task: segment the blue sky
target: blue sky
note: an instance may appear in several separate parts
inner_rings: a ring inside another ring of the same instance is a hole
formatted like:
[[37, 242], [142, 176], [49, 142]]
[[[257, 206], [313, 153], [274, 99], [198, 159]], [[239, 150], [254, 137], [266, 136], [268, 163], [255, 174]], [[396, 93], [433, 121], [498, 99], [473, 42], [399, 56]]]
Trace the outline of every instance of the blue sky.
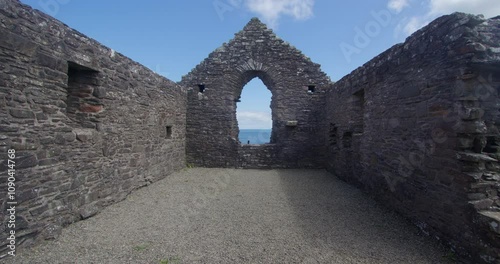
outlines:
[[[22, 0], [20, 1], [53, 16], [75, 29], [142, 64], [165, 77], [177, 82], [209, 54], [223, 43], [228, 41], [253, 17], [258, 17], [272, 28], [278, 36], [298, 48], [315, 62], [322, 65], [322, 70], [331, 77], [332, 81], [336, 81], [395, 44], [403, 41], [406, 37], [438, 16], [456, 11], [478, 14], [483, 14], [487, 17], [500, 15], [500, 0], [379, 0], [375, 1], [357, 0], [342, 1], [320, 0], [174, 0], [113, 1], [93, 0]], [[254, 79], [243, 89], [242, 102], [238, 104], [238, 118], [241, 128], [270, 128], [270, 93], [259, 80]]]

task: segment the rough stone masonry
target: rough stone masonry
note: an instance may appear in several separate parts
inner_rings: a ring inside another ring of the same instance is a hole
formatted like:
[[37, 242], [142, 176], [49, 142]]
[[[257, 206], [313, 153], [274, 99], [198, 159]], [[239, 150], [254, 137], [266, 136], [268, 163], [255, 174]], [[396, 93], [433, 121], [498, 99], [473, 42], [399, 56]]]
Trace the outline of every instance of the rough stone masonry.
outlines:
[[[314, 63], [297, 49], [280, 39], [255, 17], [230, 41], [219, 48], [181, 80], [180, 84], [191, 89], [188, 95], [187, 130], [187, 162], [197, 166], [218, 167], [267, 168], [322, 168], [324, 163], [325, 144], [323, 134], [325, 93], [331, 82], [329, 78], [320, 70], [320, 66]], [[244, 85], [254, 78], [260, 78], [272, 94], [271, 108], [273, 121], [271, 139], [271, 144], [257, 147], [241, 144], [238, 139], [238, 126], [236, 118], [236, 103], [239, 99]]]
[[[0, 10], [0, 202], [3, 216], [8, 214], [7, 194], [8, 150], [16, 150], [16, 242], [18, 246], [31, 245], [41, 240], [57, 238], [61, 228], [73, 222], [90, 217], [108, 205], [124, 199], [133, 190], [152, 183], [189, 164], [207, 167], [256, 168], [325, 168], [334, 175], [367, 191], [383, 204], [399, 212], [427, 232], [449, 245], [461, 256], [485, 263], [500, 263], [500, 133], [498, 128], [500, 77], [500, 17], [490, 19], [458, 13], [441, 17], [335, 83], [314, 63], [295, 48], [282, 40], [257, 19], [253, 19], [230, 41], [213, 52], [177, 84], [158, 75], [143, 66], [83, 35], [60, 22], [15, 0], [2, 0]], [[238, 142], [238, 127], [235, 110], [244, 85], [255, 77], [260, 78], [272, 93], [273, 130], [270, 144], [246, 146]], [[6, 254], [8, 218], [4, 217], [4, 224], [0, 226], [0, 255]]]
[[[1, 173], [0, 202], [2, 206], [2, 217], [6, 207], [6, 196], [7, 153], [9, 149], [15, 149], [16, 189], [16, 233], [18, 245], [30, 244], [37, 239], [56, 238], [63, 227], [73, 222], [90, 217], [107, 205], [123, 199], [133, 190], [162, 178], [185, 165], [185, 132], [186, 92], [184, 88], [154, 73], [148, 69], [70, 28], [55, 19], [21, 4], [17, 1], [3, 1], [0, 16], [0, 132]], [[8, 226], [1, 224], [0, 229], [0, 255], [4, 255]]]

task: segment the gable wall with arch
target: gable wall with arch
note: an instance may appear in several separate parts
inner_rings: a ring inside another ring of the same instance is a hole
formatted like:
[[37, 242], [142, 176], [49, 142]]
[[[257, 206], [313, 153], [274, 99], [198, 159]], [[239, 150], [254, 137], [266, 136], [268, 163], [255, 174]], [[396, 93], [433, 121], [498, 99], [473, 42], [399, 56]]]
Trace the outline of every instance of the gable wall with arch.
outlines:
[[[212, 53], [200, 64], [181, 80], [180, 84], [188, 88], [187, 141], [187, 163], [197, 166], [216, 167], [261, 168], [322, 168], [324, 163], [324, 146], [323, 129], [325, 93], [330, 84], [330, 80], [320, 69], [320, 65], [314, 63], [298, 50], [282, 40], [257, 19], [252, 19], [242, 31], [236, 34], [235, 38]], [[236, 117], [236, 105], [245, 84], [254, 78], [260, 78], [272, 94], [271, 105], [273, 123], [272, 128], [271, 143], [263, 145], [249, 145], [241, 144], [238, 139], [239, 130]], [[314, 93], [308, 90], [314, 88]]]

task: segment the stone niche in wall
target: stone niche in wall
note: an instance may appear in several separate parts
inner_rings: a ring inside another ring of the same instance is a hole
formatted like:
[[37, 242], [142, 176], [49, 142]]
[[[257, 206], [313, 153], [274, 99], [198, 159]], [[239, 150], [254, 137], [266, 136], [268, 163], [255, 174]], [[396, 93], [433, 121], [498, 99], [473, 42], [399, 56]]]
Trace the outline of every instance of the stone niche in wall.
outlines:
[[99, 121], [99, 113], [104, 112], [104, 106], [100, 99], [104, 97], [104, 89], [100, 85], [100, 75], [99, 71], [83, 66], [73, 62], [68, 62], [68, 69], [67, 98], [66, 102], [67, 106], [66, 110], [68, 117], [74, 121], [77, 125], [77, 127], [88, 128], [96, 128], [97, 124]]

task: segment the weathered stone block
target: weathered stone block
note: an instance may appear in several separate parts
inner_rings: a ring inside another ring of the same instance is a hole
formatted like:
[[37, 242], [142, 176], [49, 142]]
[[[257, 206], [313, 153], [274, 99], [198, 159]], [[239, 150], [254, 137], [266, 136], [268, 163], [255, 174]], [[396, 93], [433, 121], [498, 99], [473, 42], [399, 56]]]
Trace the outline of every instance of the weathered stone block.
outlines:
[[24, 143], [12, 143], [11, 146], [11, 148], [13, 148], [17, 150], [17, 151], [26, 150], [35, 150], [39, 147], [38, 146], [34, 144]]
[[0, 31], [0, 35], [2, 35], [2, 38], [0, 40], [0, 46], [26, 55], [31, 56], [34, 54], [37, 49], [37, 44], [34, 43], [30, 41], [24, 37], [17, 34], [12, 33], [3, 29]]
[[47, 67], [51, 69], [56, 69], [61, 71], [65, 71], [67, 70], [63, 67], [67, 64], [65, 62], [61, 60], [49, 55], [42, 52], [38, 52], [36, 59], [36, 63], [41, 66]]
[[[91, 203], [96, 201], [100, 198], [99, 195], [100, 192], [97, 190], [93, 190], [95, 191], [89, 191], [89, 193], [85, 195], [85, 203]], [[88, 180], [85, 181], [88, 182]]]
[[75, 134], [71, 132], [72, 133], [56, 133], [55, 136], [54, 143], [61, 145], [63, 145], [67, 143], [68, 142], [72, 142], [76, 140], [76, 136]]
[[15, 132], [19, 131], [19, 127], [17, 126], [1, 125], [0, 126], [0, 132]]
[[89, 129], [75, 129], [74, 132], [76, 134], [76, 138], [80, 141], [85, 142], [91, 140], [93, 136], [93, 131], [95, 130]]
[[481, 118], [484, 114], [484, 110], [483, 110], [479, 108], [467, 108], [460, 112], [460, 117], [464, 120], [477, 120]]
[[484, 218], [485, 216], [485, 222], [488, 223], [488, 224], [492, 231], [496, 232], [495, 233], [500, 235], [500, 212], [489, 212], [485, 211], [487, 212], [480, 212], [480, 213]]
[[23, 109], [12, 109], [9, 111], [12, 116], [18, 118], [26, 118], [26, 119], [30, 118], [35, 118], [35, 114], [32, 111]]
[[102, 98], [106, 97], [106, 89], [103, 87], [96, 87], [93, 92], [93, 95], [98, 98], [102, 99]]
[[463, 121], [460, 125], [457, 132], [461, 133], [476, 134], [480, 134], [485, 133], [487, 132], [487, 128], [484, 122], [485, 121]]
[[29, 228], [29, 224], [25, 217], [23, 216], [17, 215], [16, 218], [16, 231], [19, 230], [24, 230]]
[[54, 138], [49, 136], [45, 137], [40, 138], [40, 144], [45, 145], [52, 144], [54, 142]]
[[15, 163], [16, 161], [16, 169], [19, 169], [33, 167], [38, 165], [38, 161], [35, 155], [33, 154], [17, 154], [20, 155], [16, 158]]
[[16, 194], [17, 200], [20, 204], [21, 203], [25, 201], [27, 201], [36, 197], [37, 197], [36, 191], [35, 193], [32, 189], [29, 189], [29, 190], [18, 192], [17, 196]]
[[405, 85], [401, 87], [400, 88], [398, 94], [398, 98], [403, 99], [413, 97], [420, 95], [420, 90], [418, 86], [416, 85]]
[[48, 166], [53, 165], [59, 163], [59, 160], [54, 158], [50, 159], [47, 159], [39, 160], [38, 165], [41, 166]]
[[43, 229], [41, 236], [46, 240], [51, 240], [56, 239], [61, 235], [62, 231], [62, 227], [58, 225], [53, 224], [49, 224], [48, 226]]
[[484, 174], [483, 172], [483, 179], [487, 181], [489, 181], [500, 182], [500, 175], [496, 173], [489, 172], [485, 172]]
[[81, 105], [79, 110], [82, 112], [87, 113], [97, 113], [102, 111], [103, 110], [103, 106], [101, 105], [93, 105], [84, 103], [84, 104]]
[[145, 147], [141, 145], [135, 145], [134, 147], [133, 145], [132, 152], [133, 153], [140, 153], [145, 152]]
[[48, 205], [45, 204], [40, 206], [32, 208], [29, 209], [30, 214], [35, 217], [40, 215], [45, 212], [49, 210], [49, 209]]
[[464, 152], [458, 152], [457, 155], [457, 157], [459, 160], [471, 162], [497, 162], [497, 160], [488, 156], [488, 155], [476, 153]]
[[472, 193], [467, 195], [469, 199], [474, 201], [475, 200], [482, 200], [487, 198], [487, 195], [483, 193]]
[[490, 209], [490, 208], [493, 204], [493, 200], [489, 199], [484, 199], [475, 201], [468, 202], [473, 205], [475, 209], [479, 211], [486, 210]]
[[457, 140], [458, 144], [458, 148], [463, 149], [471, 149], [473, 148], [473, 144], [474, 140], [472, 137], [459, 137]]
[[48, 120], [48, 116], [46, 114], [42, 113], [36, 113], [36, 119], [39, 121], [43, 121]]
[[86, 219], [91, 217], [95, 215], [99, 212], [99, 208], [94, 204], [90, 204], [83, 206], [79, 211], [80, 216], [82, 219]]

